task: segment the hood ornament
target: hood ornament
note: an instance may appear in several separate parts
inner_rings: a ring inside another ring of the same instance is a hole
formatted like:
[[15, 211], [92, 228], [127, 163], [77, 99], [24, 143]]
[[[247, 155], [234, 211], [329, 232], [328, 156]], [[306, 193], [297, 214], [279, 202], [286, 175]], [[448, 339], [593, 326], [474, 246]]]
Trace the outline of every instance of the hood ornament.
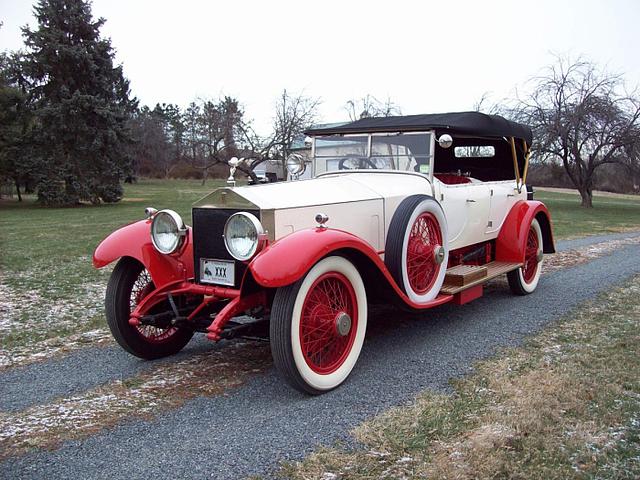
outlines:
[[236, 183], [234, 176], [238, 165], [244, 160], [244, 158], [240, 159], [236, 157], [232, 157], [228, 162], [230, 169], [229, 168], [230, 173], [226, 183], [227, 183], [227, 185], [231, 187], [235, 187]]

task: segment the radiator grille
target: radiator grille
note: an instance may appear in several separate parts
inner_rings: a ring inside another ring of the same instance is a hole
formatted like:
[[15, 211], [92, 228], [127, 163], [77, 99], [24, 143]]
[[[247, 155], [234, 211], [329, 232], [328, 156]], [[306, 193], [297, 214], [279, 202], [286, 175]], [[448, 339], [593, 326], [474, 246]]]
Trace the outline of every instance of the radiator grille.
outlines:
[[[234, 260], [227, 250], [224, 244], [223, 234], [224, 226], [228, 218], [241, 210], [235, 209], [201, 208], [192, 208], [193, 232], [193, 242], [194, 264], [195, 280], [200, 284], [200, 258], [227, 260]], [[246, 264], [239, 261], [235, 261], [235, 281], [234, 288], [239, 288], [241, 281], [246, 269]], [[259, 211], [255, 210], [242, 210], [252, 214], [259, 218]]]

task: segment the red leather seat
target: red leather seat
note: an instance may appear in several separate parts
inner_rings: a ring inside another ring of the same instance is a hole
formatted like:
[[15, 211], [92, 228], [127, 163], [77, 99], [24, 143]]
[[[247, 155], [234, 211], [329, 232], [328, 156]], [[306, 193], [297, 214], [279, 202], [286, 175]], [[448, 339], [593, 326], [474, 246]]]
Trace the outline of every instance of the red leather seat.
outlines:
[[435, 173], [434, 176], [444, 183], [449, 185], [462, 184], [471, 183], [471, 179], [466, 176], [448, 173]]

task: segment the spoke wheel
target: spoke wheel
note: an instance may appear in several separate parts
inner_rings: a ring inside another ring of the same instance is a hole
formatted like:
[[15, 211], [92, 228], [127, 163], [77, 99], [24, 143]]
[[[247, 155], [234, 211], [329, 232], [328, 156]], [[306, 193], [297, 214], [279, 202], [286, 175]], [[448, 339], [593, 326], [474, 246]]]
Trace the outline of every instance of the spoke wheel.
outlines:
[[447, 233], [447, 225], [442, 208], [432, 197], [425, 195], [414, 195], [404, 199], [394, 213], [387, 234], [385, 249], [385, 263], [394, 280], [412, 302], [423, 304], [436, 298], [444, 280], [448, 258]]
[[271, 309], [270, 332], [271, 348], [275, 366], [287, 382], [298, 390], [312, 394], [319, 394], [337, 387], [344, 382], [354, 367], [361, 351], [365, 336], [367, 321], [367, 300], [363, 281], [358, 271], [352, 263], [344, 257], [331, 256], [323, 259], [313, 266], [305, 276], [294, 284], [279, 288], [276, 292]]
[[409, 236], [407, 250], [407, 274], [411, 288], [418, 294], [423, 294], [432, 288], [436, 280], [439, 270], [440, 265], [436, 262], [434, 249], [442, 245], [442, 237], [438, 221], [432, 213], [427, 212], [420, 214], [413, 224]]
[[525, 260], [522, 269], [522, 273], [525, 283], [531, 283], [537, 271], [538, 265], [538, 256], [539, 244], [536, 230], [532, 227], [529, 229], [525, 254]]
[[315, 372], [321, 374], [327, 374], [336, 371], [344, 362], [352, 347], [357, 329], [357, 301], [354, 289], [345, 276], [336, 272], [331, 272], [323, 275], [315, 281], [308, 292], [302, 308], [302, 314], [300, 322], [300, 335], [301, 347], [308, 366]]
[[[143, 299], [155, 289], [149, 273], [145, 268], [139, 274], [133, 284], [130, 299], [130, 312], [132, 312]], [[164, 328], [164, 329], [149, 325], [139, 325], [134, 328], [147, 342], [154, 343], [163, 343], [170, 339], [173, 335], [177, 333], [178, 329], [174, 327]], [[150, 313], [161, 308], [155, 306]], [[168, 308], [163, 302], [162, 306]]]
[[[193, 335], [193, 330], [173, 327], [159, 328], [151, 326], [133, 326], [129, 324], [130, 314], [141, 301], [155, 289], [149, 273], [139, 261], [125, 256], [116, 265], [111, 275], [107, 288], [105, 300], [105, 307], [107, 322], [115, 339], [125, 350], [134, 355], [146, 359], [153, 359], [167, 356], [178, 352], [187, 344]], [[150, 314], [169, 309], [167, 302], [162, 302], [151, 309]]]
[[527, 234], [524, 256], [524, 263], [521, 267], [507, 274], [509, 285], [513, 293], [520, 295], [526, 295], [531, 293], [536, 289], [540, 279], [543, 261], [541, 257], [543, 242], [541, 227], [535, 218], [531, 224]]

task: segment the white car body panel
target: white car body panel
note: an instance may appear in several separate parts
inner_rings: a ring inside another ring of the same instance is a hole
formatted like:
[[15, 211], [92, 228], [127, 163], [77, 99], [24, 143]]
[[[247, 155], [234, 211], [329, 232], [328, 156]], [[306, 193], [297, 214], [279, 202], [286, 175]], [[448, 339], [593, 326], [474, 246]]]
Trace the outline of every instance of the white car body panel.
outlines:
[[320, 212], [328, 215], [329, 219], [327, 225], [333, 228], [349, 232], [368, 242], [377, 253], [384, 249], [384, 231], [383, 227], [384, 213], [384, 203], [382, 198], [345, 203], [284, 209], [275, 211], [275, 239], [281, 238], [296, 231], [317, 226], [315, 215]]
[[270, 236], [274, 241], [295, 231], [316, 226], [315, 217], [316, 213], [325, 213], [330, 217], [327, 226], [349, 232], [368, 242], [378, 253], [384, 250], [388, 228], [396, 208], [403, 199], [412, 194], [432, 194], [431, 184], [425, 175], [406, 172], [380, 172], [373, 173], [359, 172], [329, 174], [316, 179], [233, 188], [234, 192], [264, 211], [272, 211], [274, 220]]
[[496, 238], [507, 215], [514, 203], [519, 200], [526, 200], [527, 195], [524, 187], [519, 194], [513, 181], [479, 182], [451, 185], [445, 184], [435, 178], [433, 186], [426, 175], [410, 172], [364, 170], [366, 171], [331, 172], [312, 179], [232, 188], [233, 193], [260, 209], [270, 239], [274, 241], [299, 230], [316, 226], [315, 215], [321, 212], [329, 216], [328, 227], [349, 232], [368, 242], [375, 251], [383, 255], [389, 226], [395, 212], [402, 200], [414, 194], [433, 195], [443, 209], [448, 225], [448, 247], [452, 250]]
[[527, 195], [526, 188], [522, 188], [519, 194], [516, 187], [515, 181], [502, 181], [500, 182], [489, 182], [487, 184], [491, 190], [490, 195], [490, 210], [489, 221], [487, 225], [487, 234], [493, 234], [497, 235], [501, 228], [508, 213], [516, 202], [520, 200], [527, 200]]
[[526, 200], [528, 196], [524, 187], [519, 194], [515, 186], [515, 181], [483, 182], [477, 182], [462, 184], [448, 185], [436, 180], [435, 183], [436, 197], [439, 201], [445, 213], [449, 229], [449, 248], [453, 250], [466, 246], [496, 238], [504, 221], [512, 206], [519, 200]]

